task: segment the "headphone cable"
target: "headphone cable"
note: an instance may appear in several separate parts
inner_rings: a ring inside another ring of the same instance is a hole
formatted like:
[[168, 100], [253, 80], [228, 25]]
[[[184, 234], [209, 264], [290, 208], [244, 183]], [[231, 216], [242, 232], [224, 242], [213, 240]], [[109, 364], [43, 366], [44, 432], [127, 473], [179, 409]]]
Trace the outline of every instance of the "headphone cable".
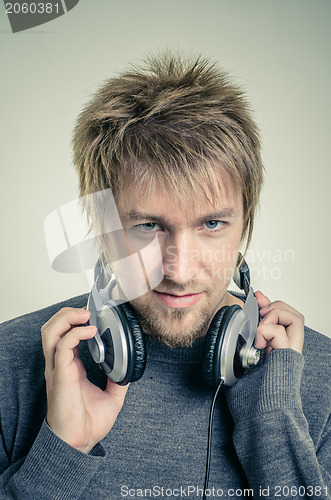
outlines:
[[214, 394], [210, 410], [208, 429], [207, 451], [206, 466], [205, 473], [205, 477], [203, 493], [203, 500], [207, 499], [206, 498], [206, 493], [209, 479], [210, 465], [211, 446], [212, 432], [212, 428], [214, 412], [215, 404], [220, 390], [224, 383], [224, 381], [221, 377], [221, 379]]

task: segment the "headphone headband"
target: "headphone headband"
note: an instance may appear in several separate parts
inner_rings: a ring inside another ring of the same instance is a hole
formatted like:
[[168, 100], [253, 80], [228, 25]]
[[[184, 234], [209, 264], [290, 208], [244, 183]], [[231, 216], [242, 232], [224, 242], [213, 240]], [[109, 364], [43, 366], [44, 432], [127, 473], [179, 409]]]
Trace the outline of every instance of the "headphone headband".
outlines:
[[237, 261], [233, 277], [233, 279], [235, 283], [238, 287], [239, 288], [244, 291], [246, 296], [248, 295], [250, 286], [250, 273], [249, 268], [242, 254], [239, 251]]

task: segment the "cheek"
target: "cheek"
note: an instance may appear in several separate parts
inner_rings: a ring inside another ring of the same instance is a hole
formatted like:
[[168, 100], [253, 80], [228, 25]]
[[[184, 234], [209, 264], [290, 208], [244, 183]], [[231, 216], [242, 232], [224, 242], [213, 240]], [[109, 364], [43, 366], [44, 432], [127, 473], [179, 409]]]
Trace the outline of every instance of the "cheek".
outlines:
[[221, 266], [227, 266], [234, 267], [237, 261], [238, 255], [239, 250], [241, 242], [241, 231], [237, 231], [231, 233], [225, 238], [220, 241], [208, 242], [204, 244], [204, 249], [202, 253], [205, 256], [204, 261], [205, 265], [210, 264], [217, 263]]
[[206, 245], [202, 254], [204, 257], [202, 263], [202, 268], [204, 269], [206, 278], [213, 280], [216, 286], [216, 281], [228, 285], [232, 278], [235, 266], [237, 262], [239, 249], [241, 241], [241, 232], [238, 231], [222, 241], [212, 245]]

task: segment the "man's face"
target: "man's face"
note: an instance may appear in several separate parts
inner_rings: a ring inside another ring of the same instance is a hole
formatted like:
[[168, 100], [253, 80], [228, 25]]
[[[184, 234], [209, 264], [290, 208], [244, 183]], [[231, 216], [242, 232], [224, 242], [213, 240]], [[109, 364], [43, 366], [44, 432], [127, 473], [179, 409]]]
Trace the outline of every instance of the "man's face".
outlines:
[[218, 201], [211, 205], [204, 196], [193, 205], [176, 202], [170, 193], [159, 188], [153, 196], [143, 196], [132, 188], [132, 192], [126, 193], [125, 202], [120, 205], [119, 213], [130, 243], [137, 247], [142, 247], [157, 235], [163, 259], [164, 278], [158, 286], [144, 295], [130, 301], [138, 313], [145, 331], [169, 345], [190, 345], [193, 340], [205, 334], [214, 315], [219, 308], [232, 303], [227, 290], [236, 263], [243, 230], [243, 210], [241, 194], [236, 192], [228, 183], [220, 195]]

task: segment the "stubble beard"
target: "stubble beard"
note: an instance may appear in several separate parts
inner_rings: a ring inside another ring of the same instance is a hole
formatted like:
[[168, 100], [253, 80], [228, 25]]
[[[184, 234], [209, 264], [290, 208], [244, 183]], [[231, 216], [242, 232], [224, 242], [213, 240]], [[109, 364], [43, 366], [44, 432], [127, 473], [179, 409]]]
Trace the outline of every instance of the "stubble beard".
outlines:
[[215, 306], [212, 306], [209, 301], [210, 292], [206, 291], [206, 302], [205, 307], [201, 310], [196, 311], [191, 321], [190, 327], [184, 327], [186, 315], [193, 313], [186, 308], [180, 308], [172, 310], [164, 310], [162, 315], [153, 310], [153, 306], [147, 301], [142, 303], [138, 300], [133, 300], [132, 304], [138, 313], [140, 322], [144, 332], [169, 347], [190, 347], [194, 341], [201, 337], [205, 336], [214, 314], [216, 313]]

